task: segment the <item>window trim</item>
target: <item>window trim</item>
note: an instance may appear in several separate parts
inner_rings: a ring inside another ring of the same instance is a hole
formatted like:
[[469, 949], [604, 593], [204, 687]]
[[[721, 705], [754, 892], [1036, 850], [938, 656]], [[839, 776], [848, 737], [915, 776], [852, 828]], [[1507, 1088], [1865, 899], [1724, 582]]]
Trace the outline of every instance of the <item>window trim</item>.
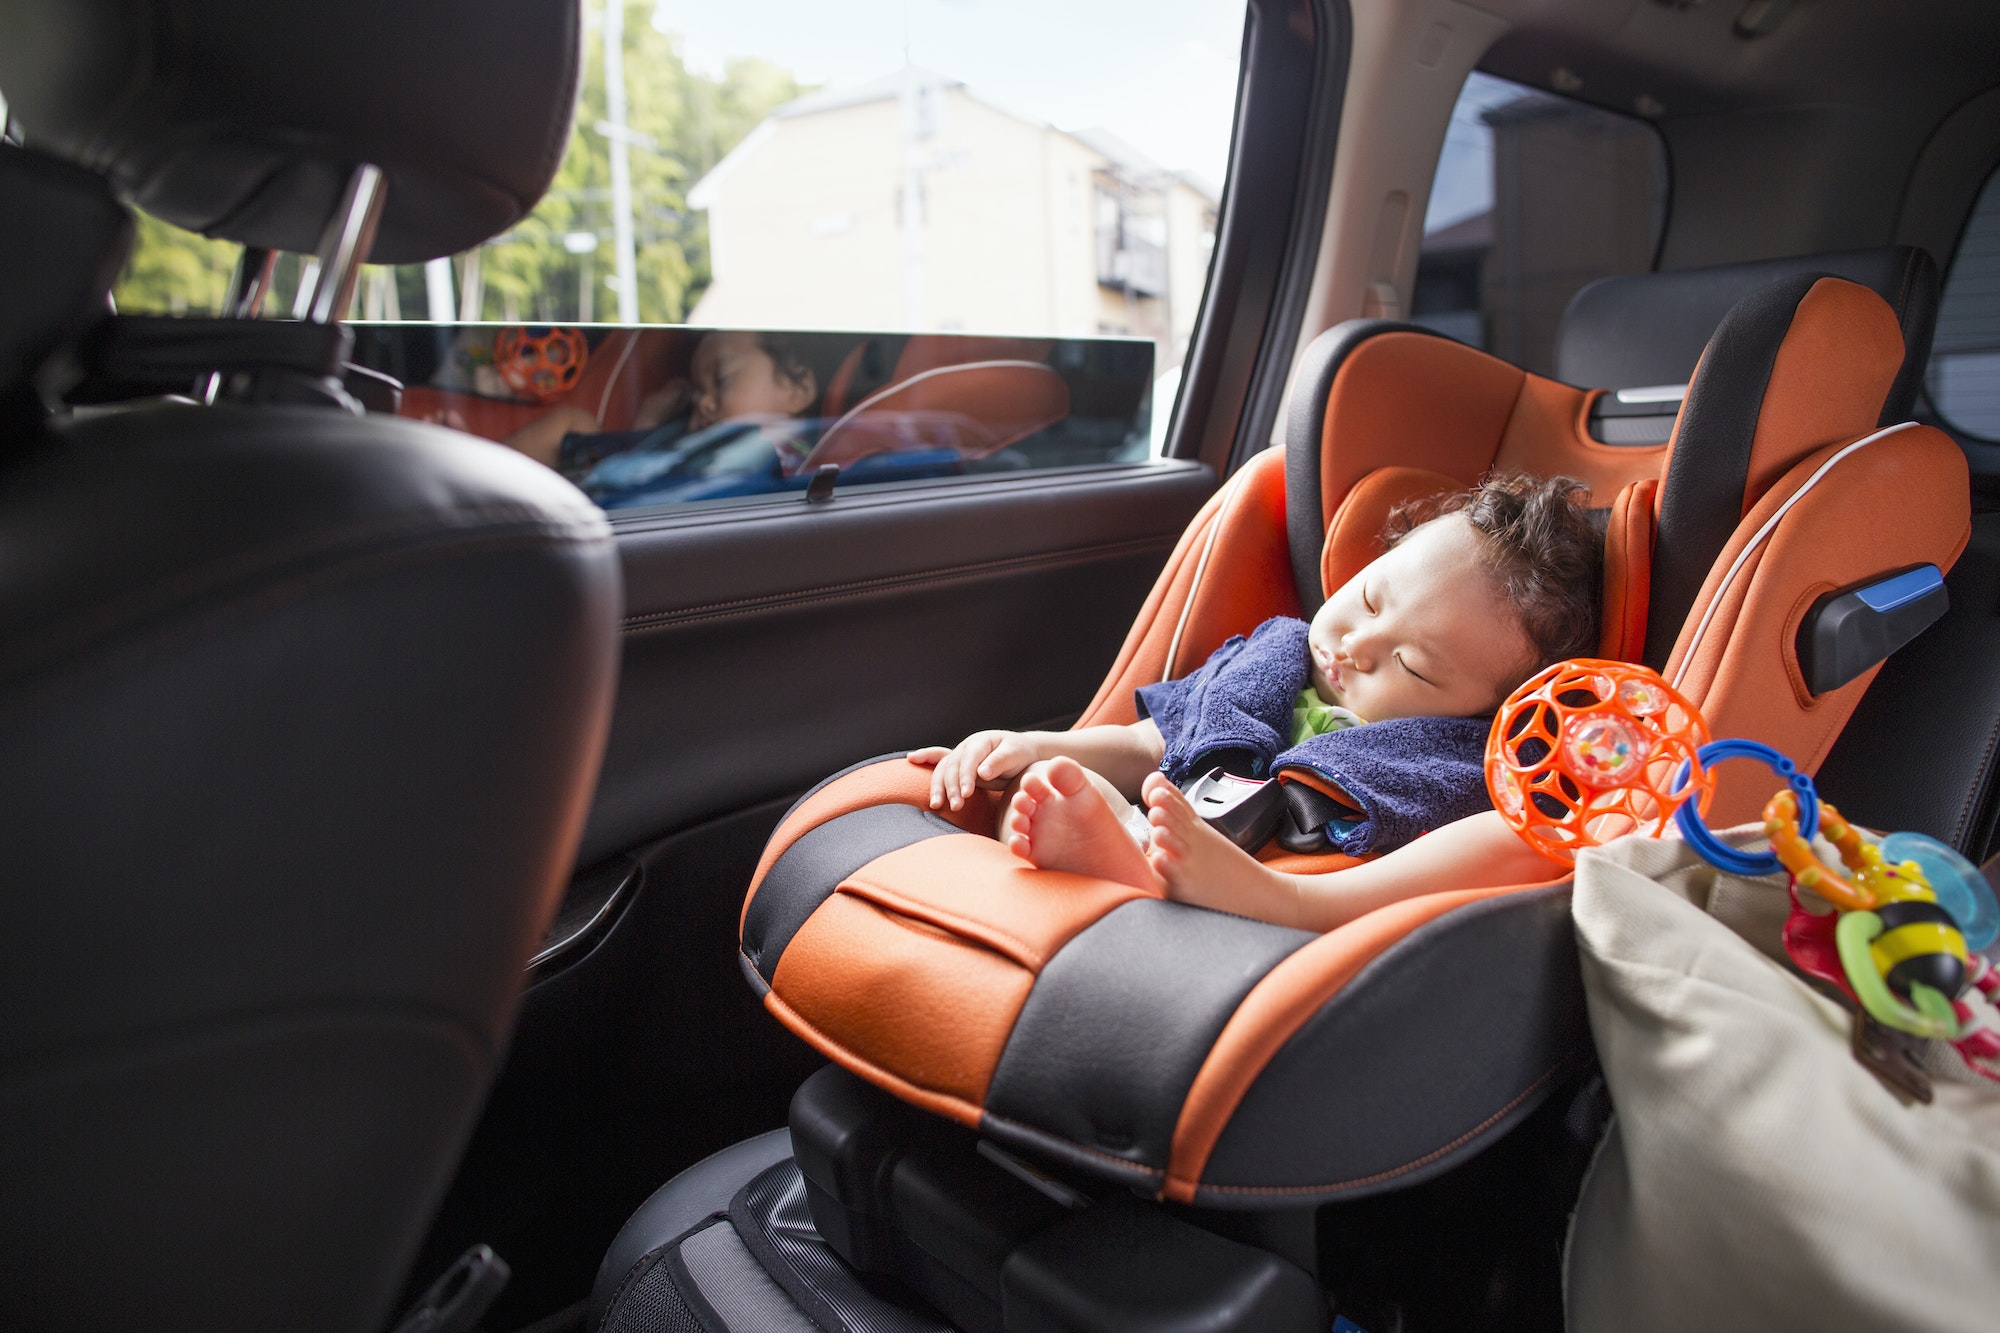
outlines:
[[1166, 440], [1167, 457], [1200, 459], [1226, 475], [1268, 444], [1282, 401], [1308, 298], [1326, 212], [1353, 30], [1347, 0], [1248, 0], [1236, 116], [1213, 257]]

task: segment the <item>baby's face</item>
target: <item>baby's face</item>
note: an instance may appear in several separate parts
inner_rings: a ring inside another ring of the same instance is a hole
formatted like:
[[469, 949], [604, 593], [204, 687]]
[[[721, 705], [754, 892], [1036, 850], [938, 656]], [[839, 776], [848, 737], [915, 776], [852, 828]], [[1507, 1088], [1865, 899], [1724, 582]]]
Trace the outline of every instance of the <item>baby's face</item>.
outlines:
[[1369, 564], [1326, 601], [1310, 624], [1311, 681], [1322, 697], [1372, 721], [1411, 716], [1476, 716], [1492, 710], [1528, 673], [1535, 651], [1506, 593], [1485, 567], [1480, 536], [1461, 515], [1448, 515], [1417, 527], [1391, 550]]
[[688, 429], [700, 430], [720, 422], [742, 418], [795, 416], [809, 405], [815, 392], [810, 375], [799, 381], [783, 375], [770, 355], [759, 345], [754, 332], [724, 331], [706, 335], [695, 351], [689, 373], [694, 396]]

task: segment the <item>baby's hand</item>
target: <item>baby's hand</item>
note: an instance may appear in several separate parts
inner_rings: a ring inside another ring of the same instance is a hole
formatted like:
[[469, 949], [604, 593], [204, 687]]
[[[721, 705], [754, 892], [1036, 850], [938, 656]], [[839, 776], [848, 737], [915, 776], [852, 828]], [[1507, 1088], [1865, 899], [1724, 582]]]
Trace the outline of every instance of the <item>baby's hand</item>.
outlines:
[[961, 809], [975, 788], [1002, 789], [1040, 757], [1032, 743], [1022, 733], [1000, 730], [977, 731], [953, 748], [935, 746], [909, 752], [909, 761], [934, 768], [928, 806], [936, 810], [948, 805], [953, 810]]

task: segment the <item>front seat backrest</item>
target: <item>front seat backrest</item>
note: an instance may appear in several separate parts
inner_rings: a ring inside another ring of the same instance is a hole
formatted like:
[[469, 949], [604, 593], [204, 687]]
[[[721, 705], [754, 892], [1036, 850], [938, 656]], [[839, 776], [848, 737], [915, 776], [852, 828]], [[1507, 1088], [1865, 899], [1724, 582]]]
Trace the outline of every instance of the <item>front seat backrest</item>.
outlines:
[[1869, 288], [1888, 302], [1905, 337], [1906, 356], [1876, 424], [1889, 425], [1910, 417], [1928, 353], [1940, 295], [1937, 267], [1926, 250], [1910, 246], [1887, 246], [1665, 272], [1622, 275], [1597, 280], [1578, 291], [1567, 306], [1557, 333], [1555, 374], [1562, 382], [1617, 390], [1686, 384], [1720, 322], [1744, 297], [1781, 279], [1805, 273], [1832, 275]]
[[[603, 515], [552, 473], [509, 451], [437, 427], [321, 406], [159, 403], [70, 418], [43, 409], [84, 324], [98, 321], [130, 229], [111, 182], [219, 237], [311, 250], [338, 183], [360, 162], [384, 163], [391, 188], [379, 258], [424, 259], [478, 239], [531, 207], [566, 136], [579, 49], [574, 5], [265, 6], [38, 1], [9, 10], [0, 79], [28, 146], [0, 148], [0, 499], [0, 885], [12, 946], [0, 993], [0, 1327], [380, 1330], [499, 1066], [527, 960], [556, 906], [595, 779], [615, 671], [620, 575]], [[496, 167], [476, 144], [524, 116], [535, 123]], [[296, 81], [298, 96], [265, 98], [264, 76]]]

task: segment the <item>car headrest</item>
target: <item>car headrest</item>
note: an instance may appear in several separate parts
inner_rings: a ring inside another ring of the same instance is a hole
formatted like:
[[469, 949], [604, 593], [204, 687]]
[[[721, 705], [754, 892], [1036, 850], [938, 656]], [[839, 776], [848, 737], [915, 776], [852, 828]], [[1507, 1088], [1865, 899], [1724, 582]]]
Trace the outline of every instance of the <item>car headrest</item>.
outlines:
[[576, 96], [581, 36], [578, 0], [351, 0], [332, 6], [265, 3], [261, 0], [14, 0], [0, 47], [0, 87], [29, 147], [99, 172], [130, 202], [179, 227], [253, 246], [310, 253], [356, 164], [373, 163], [387, 174], [386, 202], [370, 257], [374, 263], [413, 263], [468, 248], [508, 227], [531, 209], [551, 181], [566, 146]]
[[1885, 415], [1884, 405], [1905, 366], [1906, 347], [1899, 321], [1887, 303], [1866, 287], [1829, 275], [1807, 273], [1779, 279], [1738, 302], [1716, 328], [1691, 382], [1680, 412], [1659, 487], [1645, 662], [1663, 665], [1714, 564], [1742, 520], [1785, 473], [1816, 449], [1873, 431]]
[[50, 354], [103, 313], [104, 299], [129, 249], [133, 223], [99, 178], [68, 165], [0, 144], [0, 288], [8, 297], [0, 306], [0, 431], [36, 413], [18, 396]]
[[1570, 384], [1612, 390], [1687, 384], [1709, 339], [1725, 315], [1745, 296], [1778, 280], [1808, 274], [1831, 274], [1872, 289], [1892, 306], [1904, 337], [1905, 358], [1878, 425], [1901, 421], [1909, 416], [1928, 354], [1939, 298], [1937, 267], [1927, 252], [1911, 246], [1891, 246], [1668, 272], [1635, 274], [1602, 279], [1578, 290], [1563, 315], [1556, 342], [1555, 378]]

